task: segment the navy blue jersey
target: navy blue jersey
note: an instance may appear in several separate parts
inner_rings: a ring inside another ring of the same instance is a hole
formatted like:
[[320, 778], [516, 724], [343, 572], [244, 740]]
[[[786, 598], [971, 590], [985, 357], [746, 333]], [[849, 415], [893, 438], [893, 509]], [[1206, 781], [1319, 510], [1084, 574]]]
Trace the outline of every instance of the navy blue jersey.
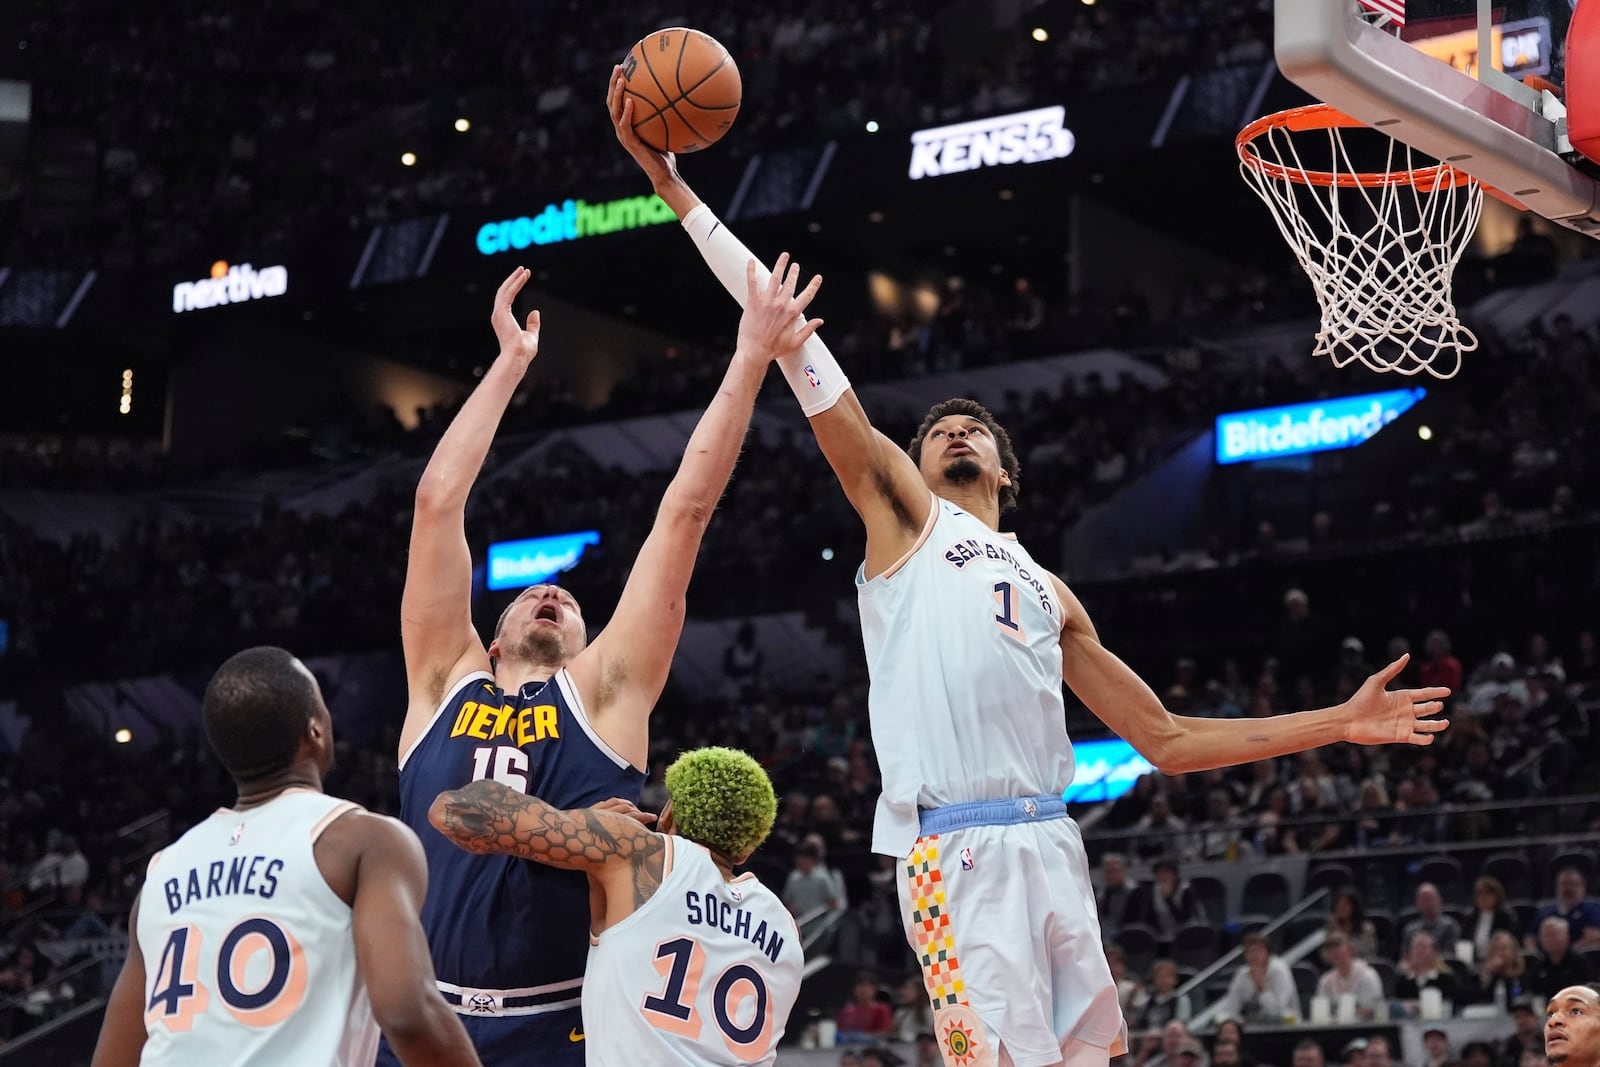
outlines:
[[475, 855], [459, 848], [430, 825], [427, 811], [439, 793], [489, 777], [565, 809], [585, 807], [615, 796], [637, 803], [645, 776], [603, 742], [588, 721], [571, 675], [563, 669], [547, 682], [529, 682], [518, 692], [504, 693], [484, 671], [458, 680], [426, 729], [400, 761], [401, 819], [419, 835], [427, 857], [429, 882], [421, 917], [441, 989], [463, 1014], [474, 1014], [474, 996], [483, 1015], [513, 1016], [577, 1003], [589, 945], [589, 899], [586, 875], [506, 855]]

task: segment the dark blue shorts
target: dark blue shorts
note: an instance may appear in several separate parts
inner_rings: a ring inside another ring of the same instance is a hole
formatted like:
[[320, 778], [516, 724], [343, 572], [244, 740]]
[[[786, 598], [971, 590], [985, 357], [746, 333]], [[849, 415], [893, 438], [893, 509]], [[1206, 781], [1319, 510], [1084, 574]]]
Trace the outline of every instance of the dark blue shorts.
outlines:
[[[505, 1017], [479, 1017], [458, 1015], [479, 1055], [484, 1067], [583, 1067], [585, 1060], [581, 1007], [575, 1006], [546, 1014]], [[402, 1067], [385, 1039], [381, 1042], [376, 1062], [377, 1067]]]

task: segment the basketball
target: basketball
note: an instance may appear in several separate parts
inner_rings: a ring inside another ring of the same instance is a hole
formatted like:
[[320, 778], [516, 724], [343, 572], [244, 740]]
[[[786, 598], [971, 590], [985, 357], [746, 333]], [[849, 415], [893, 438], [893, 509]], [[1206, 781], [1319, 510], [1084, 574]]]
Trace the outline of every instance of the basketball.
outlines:
[[678, 153], [696, 152], [713, 144], [730, 130], [741, 105], [742, 85], [737, 66], [728, 51], [710, 35], [680, 26], [654, 31], [633, 46], [622, 64], [627, 94], [633, 101], [633, 128], [643, 142], [658, 151]]

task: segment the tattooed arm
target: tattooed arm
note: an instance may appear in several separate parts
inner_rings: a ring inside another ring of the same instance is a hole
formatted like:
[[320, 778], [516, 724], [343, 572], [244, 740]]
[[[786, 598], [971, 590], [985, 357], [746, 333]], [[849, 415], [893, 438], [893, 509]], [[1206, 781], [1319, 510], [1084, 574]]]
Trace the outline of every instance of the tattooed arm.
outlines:
[[663, 836], [640, 824], [635, 818], [594, 807], [565, 811], [492, 780], [480, 780], [462, 788], [441, 793], [429, 809], [430, 823], [458, 846], [473, 853], [511, 855], [562, 868], [583, 871], [606, 892], [607, 926], [630, 914], [652, 896], [663, 878], [666, 843]]
[[1338, 742], [1428, 745], [1448, 721], [1428, 717], [1440, 712], [1448, 688], [1389, 691], [1385, 688], [1406, 664], [1405, 656], [1370, 677], [1350, 700], [1334, 707], [1262, 718], [1216, 719], [1173, 715], [1138, 674], [1103, 646], [1079, 600], [1057, 576], [1048, 576], [1064, 615], [1060, 640], [1063, 680], [1089, 709], [1161, 770], [1170, 774], [1198, 771], [1281, 756]]

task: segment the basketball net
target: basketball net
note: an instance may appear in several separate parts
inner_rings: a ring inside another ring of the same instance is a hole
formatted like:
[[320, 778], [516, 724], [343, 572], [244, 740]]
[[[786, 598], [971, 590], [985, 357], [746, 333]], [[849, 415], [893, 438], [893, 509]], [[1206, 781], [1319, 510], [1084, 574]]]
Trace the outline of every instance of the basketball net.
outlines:
[[[1273, 114], [1248, 125], [1235, 139], [1243, 175], [1263, 200], [1315, 289], [1322, 317], [1315, 350], [1341, 368], [1356, 360], [1373, 370], [1451, 378], [1459, 371], [1462, 354], [1476, 349], [1479, 341], [1457, 316], [1452, 293], [1453, 273], [1482, 213], [1482, 187], [1469, 174], [1415, 155], [1411, 148], [1323, 104]], [[1354, 167], [1344, 137], [1352, 128], [1385, 142], [1381, 165], [1365, 172]], [[1307, 167], [1304, 156], [1325, 169]]]

